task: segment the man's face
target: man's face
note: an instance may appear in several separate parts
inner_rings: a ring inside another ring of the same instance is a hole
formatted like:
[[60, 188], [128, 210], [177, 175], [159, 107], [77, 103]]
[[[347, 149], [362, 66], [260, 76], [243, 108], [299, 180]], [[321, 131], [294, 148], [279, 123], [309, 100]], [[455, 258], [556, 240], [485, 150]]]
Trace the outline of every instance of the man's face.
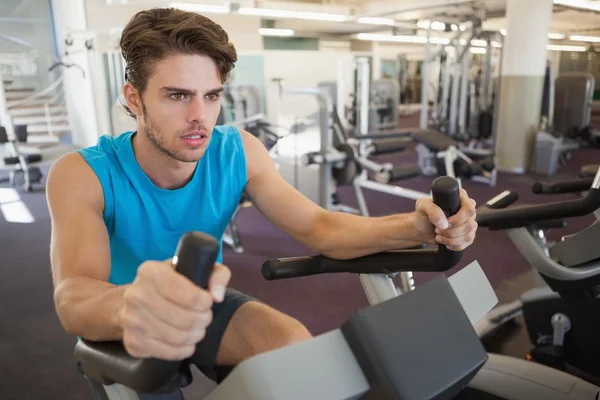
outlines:
[[169, 56], [155, 64], [155, 68], [148, 80], [146, 90], [141, 98], [142, 117], [138, 119], [138, 123], [147, 137], [159, 151], [182, 162], [196, 162], [203, 156], [209, 143], [211, 135], [220, 111], [220, 96], [222, 86], [217, 67], [213, 60], [207, 56], [178, 54]]

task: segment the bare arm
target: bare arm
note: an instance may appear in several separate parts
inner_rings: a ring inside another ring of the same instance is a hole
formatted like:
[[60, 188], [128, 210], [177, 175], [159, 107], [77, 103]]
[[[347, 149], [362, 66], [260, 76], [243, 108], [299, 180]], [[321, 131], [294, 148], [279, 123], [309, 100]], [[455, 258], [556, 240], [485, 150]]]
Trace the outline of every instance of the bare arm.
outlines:
[[73, 153], [63, 157], [55, 163], [49, 174], [47, 182], [47, 197], [52, 223], [51, 252], [51, 263], [54, 286], [54, 298], [56, 310], [63, 327], [68, 333], [94, 340], [117, 340], [122, 338], [123, 329], [119, 320], [119, 311], [123, 304], [123, 294], [127, 286], [116, 286], [108, 283], [111, 268], [109, 238], [103, 219], [104, 198], [102, 188], [96, 175], [79, 154]]
[[372, 218], [325, 210], [300, 193], [280, 176], [268, 152], [262, 143], [250, 133], [242, 131], [247, 160], [248, 180], [246, 191], [259, 211], [270, 221], [282, 230], [309, 247], [314, 251], [332, 258], [347, 259], [383, 251], [406, 248], [429, 242], [424, 238], [419, 238], [414, 228], [414, 213], [393, 215], [384, 217]]

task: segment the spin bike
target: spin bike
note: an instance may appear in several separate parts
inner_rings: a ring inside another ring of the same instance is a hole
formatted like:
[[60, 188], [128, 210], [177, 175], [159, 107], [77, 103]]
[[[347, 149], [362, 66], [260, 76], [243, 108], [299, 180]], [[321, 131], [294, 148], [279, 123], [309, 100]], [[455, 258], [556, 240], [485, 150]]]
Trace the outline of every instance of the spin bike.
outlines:
[[[446, 272], [460, 261], [462, 254], [438, 245], [437, 249], [421, 249], [385, 252], [350, 260], [336, 260], [321, 256], [288, 258], [268, 261], [262, 266], [262, 274], [268, 280], [292, 278], [325, 273], [357, 273], [372, 305], [356, 313], [339, 328], [304, 342], [254, 356], [240, 363], [206, 399], [290, 400], [391, 399], [521, 399], [542, 398], [551, 400], [566, 399], [594, 399], [600, 392], [600, 388], [573, 376], [535, 363], [486, 353], [472, 325], [496, 303], [497, 299], [479, 266], [475, 262], [449, 278], [442, 275], [413, 290], [402, 294], [389, 277], [403, 270]], [[121, 342], [92, 342], [82, 338], [76, 345], [75, 356], [82, 372], [90, 379], [103, 385], [103, 398], [137, 400], [139, 393], [152, 392], [177, 375], [184, 386], [191, 382], [188, 360], [176, 362], [153, 359], [137, 359], [129, 355]], [[198, 232], [184, 234], [179, 243], [173, 260], [176, 270], [202, 287], [206, 287], [220, 245], [216, 239]], [[450, 217], [460, 208], [459, 185], [454, 178], [442, 177], [433, 181], [432, 198]]]
[[[549, 194], [586, 192], [585, 197], [573, 200], [543, 204], [538, 206], [509, 206], [516, 200], [516, 196], [508, 190], [489, 203], [504, 203], [496, 209], [485, 207], [478, 209], [478, 225], [493, 230], [504, 230], [535, 271], [543, 280], [544, 284], [525, 292], [512, 305], [512, 314], [523, 314], [528, 335], [533, 347], [527, 356], [534, 361], [561, 370], [574, 367], [585, 374], [600, 378], [600, 367], [597, 362], [600, 357], [600, 346], [598, 342], [600, 327], [596, 316], [600, 314], [600, 251], [596, 245], [600, 232], [600, 222], [597, 218], [584, 230], [565, 237], [552, 245], [542, 245], [532, 233], [530, 229], [541, 214], [545, 219], [557, 221], [566, 218], [596, 214], [600, 208], [600, 167], [596, 166], [597, 171], [594, 177], [555, 183], [534, 185], [534, 192]], [[537, 213], [531, 211], [531, 207], [538, 209]], [[508, 319], [509, 313], [503, 315]]]

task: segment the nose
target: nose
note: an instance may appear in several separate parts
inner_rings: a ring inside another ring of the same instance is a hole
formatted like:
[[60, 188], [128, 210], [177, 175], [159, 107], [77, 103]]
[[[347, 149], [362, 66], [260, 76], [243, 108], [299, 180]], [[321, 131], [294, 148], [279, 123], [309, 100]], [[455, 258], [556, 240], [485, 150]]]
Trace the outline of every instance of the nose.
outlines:
[[188, 122], [194, 124], [203, 124], [205, 120], [207, 108], [205, 103], [201, 97], [194, 96], [188, 104]]

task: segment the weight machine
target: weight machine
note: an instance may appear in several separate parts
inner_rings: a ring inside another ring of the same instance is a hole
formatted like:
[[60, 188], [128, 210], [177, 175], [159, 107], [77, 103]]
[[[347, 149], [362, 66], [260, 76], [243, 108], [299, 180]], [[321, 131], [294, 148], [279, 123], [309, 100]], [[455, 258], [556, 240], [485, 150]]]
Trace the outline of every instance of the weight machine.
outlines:
[[393, 79], [385, 79], [371, 80], [371, 61], [369, 57], [357, 57], [355, 61], [354, 82], [354, 92], [350, 94], [349, 102], [346, 106], [345, 114], [345, 118], [349, 125], [354, 127], [355, 131], [362, 134], [369, 132], [385, 131], [398, 128], [400, 89], [399, 82]]
[[[436, 45], [436, 51], [432, 51], [430, 41], [425, 44], [425, 58], [422, 70], [423, 77], [420, 128], [424, 130], [436, 130], [449, 136], [453, 142], [445, 147], [418, 145], [417, 149], [419, 156], [419, 164], [424, 168], [424, 174], [452, 174], [447, 166], [442, 169], [436, 160], [448, 156], [456, 162], [454, 166], [456, 177], [461, 175], [473, 180], [495, 186], [497, 177], [494, 160], [493, 147], [497, 108], [495, 106], [500, 76], [502, 37], [498, 32], [483, 31], [481, 27], [481, 19], [474, 19], [469, 30], [459, 31], [449, 41], [448, 45]], [[434, 82], [437, 94], [436, 98], [430, 99], [429, 82]], [[473, 67], [479, 66], [478, 72], [473, 75]], [[483, 57], [478, 57], [478, 53], [483, 53]], [[457, 171], [465, 171], [464, 175]], [[428, 106], [433, 102], [433, 107]]]
[[[252, 85], [226, 85], [224, 89], [221, 111], [217, 121], [217, 125], [231, 125], [247, 131], [255, 136], [269, 149], [274, 146], [278, 139], [277, 134], [273, 132], [269, 123], [266, 122], [265, 115], [262, 111], [262, 104], [260, 94], [258, 88]], [[251, 207], [252, 203], [249, 197], [243, 192], [238, 205], [227, 227], [223, 237], [223, 243], [231, 247], [235, 253], [243, 253], [244, 250], [241, 238], [237, 226], [237, 219], [241, 211], [245, 208]]]

